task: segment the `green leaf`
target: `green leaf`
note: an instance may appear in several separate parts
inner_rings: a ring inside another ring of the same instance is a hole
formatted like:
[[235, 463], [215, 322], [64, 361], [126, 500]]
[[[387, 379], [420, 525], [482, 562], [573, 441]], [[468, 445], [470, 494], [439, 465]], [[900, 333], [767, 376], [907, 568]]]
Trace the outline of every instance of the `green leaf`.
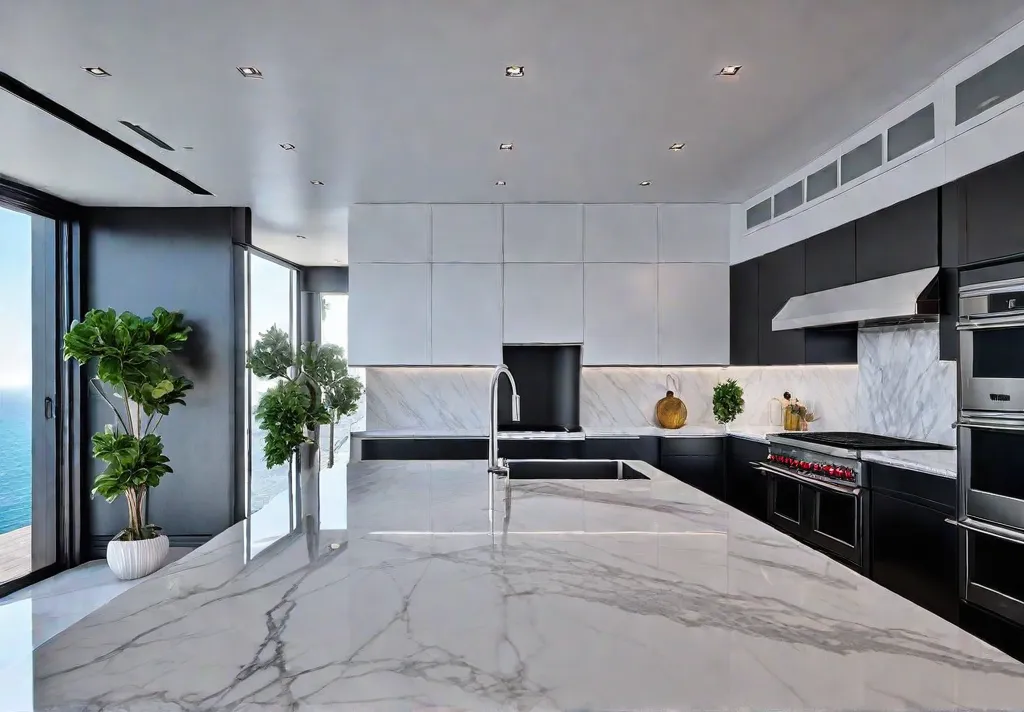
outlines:
[[743, 410], [745, 406], [742, 389], [735, 380], [730, 378], [726, 381], [715, 386], [713, 392], [713, 415], [718, 423], [725, 424], [733, 421]]

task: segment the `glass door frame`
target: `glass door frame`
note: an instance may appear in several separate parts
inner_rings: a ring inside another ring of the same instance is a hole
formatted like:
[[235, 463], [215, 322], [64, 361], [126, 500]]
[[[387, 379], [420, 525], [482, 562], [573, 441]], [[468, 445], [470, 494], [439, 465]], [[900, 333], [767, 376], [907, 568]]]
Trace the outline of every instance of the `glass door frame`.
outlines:
[[[31, 416], [33, 525], [44, 509], [37, 500], [36, 492], [46, 491], [49, 518], [44, 536], [45, 556], [49, 562], [16, 579], [0, 582], [0, 598], [83, 562], [82, 521], [83, 507], [88, 498], [81, 477], [82, 448], [80, 406], [83, 400], [85, 386], [77, 368], [62, 360], [62, 338], [73, 320], [81, 317], [82, 304], [80, 278], [82, 209], [77, 205], [0, 177], [0, 207], [31, 215], [32, 264], [31, 302], [43, 306], [42, 318], [32, 317], [32, 397]], [[37, 537], [33, 536], [33, 559], [37, 556]]]

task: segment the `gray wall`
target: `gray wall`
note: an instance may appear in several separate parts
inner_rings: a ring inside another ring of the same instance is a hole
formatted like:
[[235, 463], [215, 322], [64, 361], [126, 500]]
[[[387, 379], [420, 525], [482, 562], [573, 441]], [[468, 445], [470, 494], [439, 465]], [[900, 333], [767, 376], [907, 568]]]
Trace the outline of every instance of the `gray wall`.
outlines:
[[[164, 419], [160, 429], [173, 470], [150, 495], [149, 519], [163, 528], [175, 544], [198, 544], [233, 524], [236, 489], [235, 379], [238, 362], [244, 356], [237, 341], [236, 325], [245, 315], [236, 312], [233, 242], [248, 243], [251, 221], [248, 208], [90, 208], [85, 221], [83, 272], [86, 308], [112, 308], [146, 315], [158, 306], [183, 312], [193, 332], [175, 367], [196, 384], [184, 407], [178, 406]], [[102, 555], [106, 541], [126, 524], [126, 505], [121, 499], [111, 504], [92, 498], [83, 528], [85, 554]], [[112, 420], [108, 407], [91, 392], [84, 410], [86, 438]], [[86, 487], [101, 468], [87, 452], [83, 454]]]
[[346, 265], [342, 267], [303, 267], [300, 287], [302, 291], [323, 293], [327, 294], [334, 293], [348, 293], [349, 285], [349, 269]]

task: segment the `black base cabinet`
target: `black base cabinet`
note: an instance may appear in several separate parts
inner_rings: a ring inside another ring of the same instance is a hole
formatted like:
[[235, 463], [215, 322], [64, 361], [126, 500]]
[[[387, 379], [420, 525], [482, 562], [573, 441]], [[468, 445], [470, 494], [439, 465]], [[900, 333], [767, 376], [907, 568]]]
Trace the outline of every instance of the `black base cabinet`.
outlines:
[[956, 481], [923, 473], [871, 464], [871, 540], [872, 578], [878, 583], [951, 622], [958, 623], [959, 613], [958, 568], [959, 568], [957, 528], [945, 522], [955, 514]]
[[725, 486], [724, 477], [724, 460], [725, 438], [663, 438], [661, 445], [661, 453], [659, 467], [665, 473], [718, 499], [724, 499]]
[[725, 473], [725, 499], [726, 503], [761, 521], [767, 521], [768, 503], [768, 479], [760, 471], [753, 468], [749, 463], [765, 461], [769, 452], [767, 444], [730, 436], [727, 440], [727, 453]]
[[644, 436], [633, 438], [588, 438], [583, 442], [584, 459], [637, 460], [642, 461], [656, 467], [658, 466], [660, 449], [658, 437], [650, 436]]

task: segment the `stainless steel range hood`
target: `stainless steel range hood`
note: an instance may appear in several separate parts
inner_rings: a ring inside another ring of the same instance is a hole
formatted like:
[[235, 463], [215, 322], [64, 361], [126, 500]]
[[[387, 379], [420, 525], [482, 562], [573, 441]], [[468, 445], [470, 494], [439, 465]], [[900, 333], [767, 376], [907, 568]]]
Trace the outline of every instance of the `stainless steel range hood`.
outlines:
[[939, 311], [937, 278], [939, 267], [931, 267], [923, 269], [804, 295], [791, 298], [772, 320], [772, 331], [845, 325], [876, 326], [937, 320]]

